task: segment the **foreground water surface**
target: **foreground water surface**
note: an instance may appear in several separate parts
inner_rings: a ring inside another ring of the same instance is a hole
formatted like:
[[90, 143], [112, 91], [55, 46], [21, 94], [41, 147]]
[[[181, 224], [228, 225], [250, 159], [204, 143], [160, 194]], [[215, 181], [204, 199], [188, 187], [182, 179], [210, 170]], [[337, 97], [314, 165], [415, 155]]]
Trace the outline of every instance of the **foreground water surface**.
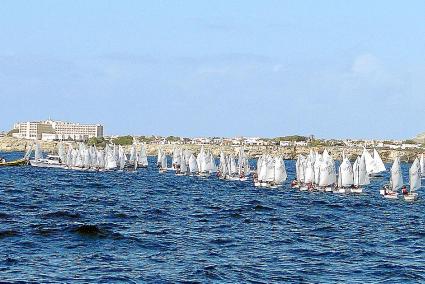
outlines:
[[[351, 282], [377, 282], [384, 283], [425, 281], [425, 258], [424, 197], [411, 205], [401, 200], [384, 200], [379, 195], [379, 189], [388, 177], [374, 180], [361, 196], [301, 192], [290, 189], [289, 184], [281, 189], [257, 189], [250, 183], [220, 181], [215, 178], [177, 177], [172, 173], [160, 174], [151, 166], [135, 173], [123, 172], [98, 173], [42, 169], [28, 167], [0, 168], [0, 280], [7, 282], [19, 281], [50, 282], [111, 282], [115, 283], [166, 282]], [[295, 161], [285, 161], [290, 181], [294, 177]], [[22, 154], [3, 154], [12, 159]], [[409, 165], [403, 164], [403, 170], [407, 176]]]

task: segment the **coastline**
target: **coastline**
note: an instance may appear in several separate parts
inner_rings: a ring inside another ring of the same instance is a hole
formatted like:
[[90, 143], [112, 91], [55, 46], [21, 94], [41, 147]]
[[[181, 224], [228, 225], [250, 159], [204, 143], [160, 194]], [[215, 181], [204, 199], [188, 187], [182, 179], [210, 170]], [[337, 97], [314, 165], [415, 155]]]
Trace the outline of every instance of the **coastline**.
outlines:
[[[328, 147], [292, 146], [257, 146], [245, 145], [244, 147], [247, 154], [250, 158], [256, 158], [263, 154], [281, 155], [286, 160], [296, 159], [299, 154], [307, 155], [311, 150], [321, 152], [326, 148], [335, 160], [341, 160], [341, 155], [344, 150], [350, 160], [355, 160], [357, 156], [361, 155], [363, 148], [359, 147], [327, 146]], [[237, 154], [241, 146], [237, 145], [229, 146], [225, 146], [205, 144], [146, 144], [147, 152], [149, 156], [155, 156], [160, 147], [166, 154], [171, 154], [174, 147], [181, 147], [197, 153], [203, 145], [206, 150], [210, 151], [217, 157], [222, 150], [225, 154]], [[424, 153], [419, 149], [406, 149], [402, 150], [398, 149], [377, 148], [384, 162], [392, 162], [397, 157], [406, 162], [412, 162], [419, 154]], [[20, 139], [9, 137], [2, 137], [0, 140], [0, 152], [7, 152], [24, 151], [33, 144], [33, 140]], [[40, 141], [43, 151], [50, 153], [56, 153], [58, 142], [54, 141]], [[78, 143], [74, 142], [63, 142], [69, 144], [76, 148]], [[130, 145], [122, 147], [129, 152]]]

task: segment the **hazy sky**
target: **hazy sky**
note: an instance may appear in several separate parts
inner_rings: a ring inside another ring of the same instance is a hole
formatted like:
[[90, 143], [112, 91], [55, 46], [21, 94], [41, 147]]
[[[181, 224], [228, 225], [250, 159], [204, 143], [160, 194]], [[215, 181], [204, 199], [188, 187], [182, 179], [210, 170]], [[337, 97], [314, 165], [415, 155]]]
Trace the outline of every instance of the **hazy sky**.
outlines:
[[104, 124], [106, 134], [148, 134], [194, 136], [279, 136], [293, 134], [314, 134], [319, 137], [392, 138], [412, 137], [425, 129], [425, 1], [337, 1], [249, 1], [245, 0], [183, 1], [15, 1], [0, 1], [0, 130], [9, 130], [15, 121], [54, 119]]

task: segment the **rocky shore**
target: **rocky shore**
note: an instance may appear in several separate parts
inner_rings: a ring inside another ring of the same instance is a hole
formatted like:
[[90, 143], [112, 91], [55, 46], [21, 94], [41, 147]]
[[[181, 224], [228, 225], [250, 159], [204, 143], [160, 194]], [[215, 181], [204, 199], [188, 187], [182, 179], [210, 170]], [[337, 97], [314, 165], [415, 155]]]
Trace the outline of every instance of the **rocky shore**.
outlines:
[[[263, 154], [281, 155], [285, 159], [295, 159], [299, 154], [307, 155], [311, 149], [321, 152], [324, 150], [324, 147], [314, 147], [302, 146], [292, 147], [270, 146], [245, 146], [245, 149], [248, 155], [253, 158], [257, 157]], [[384, 162], [392, 162], [395, 157], [400, 157], [402, 161], [411, 162], [420, 154], [424, 152], [417, 149], [413, 150], [409, 149], [404, 150], [382, 149], [377, 149], [379, 152]], [[33, 144], [33, 140], [20, 139], [9, 137], [0, 138], [0, 152], [24, 151]], [[176, 145], [168, 144], [164, 145], [152, 144], [146, 144], [148, 155], [156, 155], [159, 148], [169, 154], [172, 153], [173, 148], [178, 147], [182, 147], [196, 153], [200, 150], [201, 145], [188, 144], [180, 145]], [[363, 149], [359, 147], [349, 147], [333, 146], [326, 148], [335, 160], [340, 160], [342, 152], [345, 151], [345, 153], [351, 160], [355, 160], [356, 157], [362, 153]], [[204, 148], [211, 151], [217, 157], [221, 150], [227, 154], [233, 153], [236, 154], [239, 150], [239, 146], [204, 145]], [[57, 142], [52, 142], [40, 141], [43, 150], [50, 153], [57, 153]], [[66, 144], [71, 144], [74, 148], [78, 147], [76, 143], [72, 143], [66, 142]], [[123, 147], [128, 151], [130, 146]]]

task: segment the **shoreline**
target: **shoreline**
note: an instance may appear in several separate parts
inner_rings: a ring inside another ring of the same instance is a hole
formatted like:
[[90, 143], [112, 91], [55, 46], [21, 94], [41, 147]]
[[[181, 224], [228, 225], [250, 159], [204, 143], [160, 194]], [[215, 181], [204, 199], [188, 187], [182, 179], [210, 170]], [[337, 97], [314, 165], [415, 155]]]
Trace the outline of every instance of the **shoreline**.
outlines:
[[[328, 147], [316, 146], [312, 147], [308, 146], [255, 146], [245, 145], [244, 147], [247, 154], [250, 158], [256, 158], [263, 154], [281, 155], [286, 160], [292, 160], [297, 158], [299, 154], [307, 155], [311, 150], [321, 152], [327, 148], [334, 160], [340, 160], [343, 150], [350, 160], [355, 160], [357, 156], [361, 155], [363, 148], [359, 147], [327, 146]], [[226, 154], [237, 154], [241, 146], [225, 146], [205, 144], [145, 144], [148, 156], [155, 156], [160, 147], [167, 155], [172, 153], [173, 148], [180, 147], [187, 149], [195, 153], [199, 152], [201, 146], [212, 152], [214, 156], [219, 156], [221, 150]], [[391, 162], [398, 156], [403, 162], [411, 162], [420, 154], [425, 152], [420, 149], [394, 149], [376, 148], [384, 162]], [[0, 138], [0, 152], [11, 152], [24, 151], [33, 144], [33, 140], [20, 139], [9, 137]], [[40, 141], [43, 151], [50, 153], [56, 153], [58, 142], [54, 141]], [[78, 143], [74, 142], [63, 142], [67, 145], [71, 144], [75, 149]], [[131, 146], [127, 145], [122, 147], [128, 152]], [[370, 150], [374, 148], [367, 148]]]

